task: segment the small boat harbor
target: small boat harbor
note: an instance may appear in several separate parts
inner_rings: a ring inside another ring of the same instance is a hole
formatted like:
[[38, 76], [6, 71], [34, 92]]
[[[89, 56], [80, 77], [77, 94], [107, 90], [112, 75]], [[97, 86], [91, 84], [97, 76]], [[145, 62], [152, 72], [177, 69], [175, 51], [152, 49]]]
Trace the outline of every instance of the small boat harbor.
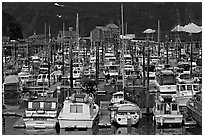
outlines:
[[[153, 39], [150, 29], [144, 30], [145, 39], [139, 40], [133, 37], [133, 34], [124, 34], [123, 22], [121, 28], [113, 23], [108, 24], [105, 26], [96, 26], [90, 33], [91, 37], [80, 37], [78, 25], [78, 12], [76, 18], [76, 29], [71, 27], [66, 28], [63, 23], [63, 28], [56, 39], [51, 36], [50, 25], [46, 34], [34, 34], [26, 39], [16, 41], [12, 40], [3, 43], [3, 59], [2, 76], [3, 80], [2, 89], [2, 122], [3, 134], [16, 134], [43, 135], [82, 134], [107, 135], [148, 134], [161, 135], [166, 134], [170, 135], [175, 134], [202, 134], [202, 57], [201, 53], [202, 42], [190, 40], [188, 41], [180, 41], [178, 35], [172, 35], [179, 33], [169, 30], [172, 34], [171, 41], [167, 35], [165, 41]], [[187, 27], [183, 26], [183, 30], [187, 31]]]

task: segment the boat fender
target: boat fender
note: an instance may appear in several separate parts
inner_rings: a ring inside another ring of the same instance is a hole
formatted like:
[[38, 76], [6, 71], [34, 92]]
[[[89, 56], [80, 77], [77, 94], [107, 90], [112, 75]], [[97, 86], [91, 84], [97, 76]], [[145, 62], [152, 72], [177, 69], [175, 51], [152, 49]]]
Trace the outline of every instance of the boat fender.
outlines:
[[153, 114], [152, 118], [154, 122], [155, 119], [155, 116]]

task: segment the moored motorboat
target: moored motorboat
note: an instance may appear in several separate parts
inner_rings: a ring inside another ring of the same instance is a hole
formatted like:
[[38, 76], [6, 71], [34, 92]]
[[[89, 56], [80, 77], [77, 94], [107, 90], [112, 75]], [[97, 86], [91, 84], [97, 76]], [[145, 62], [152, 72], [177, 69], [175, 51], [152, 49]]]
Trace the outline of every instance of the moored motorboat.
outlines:
[[163, 126], [165, 124], [179, 124], [181, 125], [183, 121], [183, 116], [180, 111], [179, 108], [178, 102], [176, 101], [172, 101], [172, 98], [162, 98], [160, 95], [155, 101], [155, 103], [153, 109], [153, 121], [157, 124], [155, 125], [159, 125]]
[[124, 100], [124, 92], [123, 91], [120, 91], [113, 93], [112, 97], [110, 101], [110, 105], [112, 105], [116, 103], [118, 103], [123, 100]]
[[177, 93], [173, 95], [173, 98], [175, 98], [179, 104], [180, 107], [186, 107], [186, 104], [189, 99], [193, 97], [193, 95], [194, 95], [198, 92], [200, 91], [199, 84], [177, 84]]
[[137, 125], [137, 124], [139, 121], [141, 114], [139, 106], [136, 104], [134, 104], [128, 101], [123, 101], [125, 100], [121, 101], [119, 102], [121, 103], [116, 103], [111, 107], [116, 109], [112, 109], [111, 114], [111, 116], [112, 122], [118, 123], [117, 124], [122, 126], [127, 125], [125, 126], [130, 125]]
[[26, 128], [55, 128], [57, 122], [58, 106], [57, 100], [56, 98], [44, 97], [42, 98], [41, 98], [34, 100], [28, 102], [28, 107], [25, 111], [25, 115], [24, 113], [23, 119], [25, 123]]
[[64, 101], [63, 107], [58, 117], [60, 128], [92, 128], [93, 125], [97, 118], [97, 116], [99, 112], [99, 107], [98, 105], [94, 103], [94, 98], [92, 94], [82, 93], [73, 93], [71, 96]]
[[202, 126], [202, 92], [198, 92], [200, 93], [196, 93], [193, 97], [188, 100], [187, 104], [186, 104], [189, 115], [195, 119], [198, 124], [198, 125]]

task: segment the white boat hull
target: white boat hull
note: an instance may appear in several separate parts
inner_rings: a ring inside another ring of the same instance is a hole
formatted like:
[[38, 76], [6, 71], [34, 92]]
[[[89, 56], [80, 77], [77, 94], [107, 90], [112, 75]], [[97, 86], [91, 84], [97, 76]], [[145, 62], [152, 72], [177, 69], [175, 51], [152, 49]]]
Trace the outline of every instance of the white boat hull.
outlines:
[[[99, 110], [99, 106], [95, 104], [93, 106], [96, 108], [92, 110], [91, 115], [89, 110], [88, 112], [89, 106], [90, 105], [83, 103], [67, 103], [67, 106], [62, 109], [58, 117], [58, 121], [60, 126], [60, 128], [92, 128], [93, 125], [97, 118]], [[82, 105], [83, 105], [83, 113], [69, 113], [70, 111], [70, 106], [75, 104]]]
[[55, 128], [57, 121], [57, 119], [48, 119], [44, 121], [45, 120], [38, 120], [28, 119], [24, 119], [25, 124], [26, 128]]
[[136, 125], [139, 121], [139, 115], [134, 116], [136, 117], [130, 116], [117, 116], [114, 118], [114, 122], [115, 122], [120, 125]]
[[192, 96], [184, 96], [182, 97], [174, 97], [175, 99], [178, 103], [180, 107], [186, 107], [186, 104], [188, 101]]
[[156, 123], [161, 124], [159, 125], [168, 124], [182, 124], [183, 118], [183, 116], [181, 115], [173, 115], [169, 114], [171, 115], [156, 115], [155, 118]]
[[82, 119], [60, 119], [58, 120], [59, 122], [60, 128], [92, 128], [93, 124], [95, 120], [91, 119], [90, 120]]

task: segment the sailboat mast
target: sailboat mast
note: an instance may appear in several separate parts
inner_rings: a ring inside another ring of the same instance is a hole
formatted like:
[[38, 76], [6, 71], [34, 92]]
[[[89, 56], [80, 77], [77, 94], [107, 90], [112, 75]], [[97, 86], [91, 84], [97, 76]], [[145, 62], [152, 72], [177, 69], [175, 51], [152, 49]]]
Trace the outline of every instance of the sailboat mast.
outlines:
[[76, 44], [78, 52], [77, 60], [79, 61], [79, 31], [78, 18], [78, 14], [77, 12], [76, 25]]
[[125, 89], [125, 80], [124, 67], [124, 30], [123, 17], [123, 4], [121, 4], [121, 14], [122, 20], [121, 18], [122, 22], [122, 68], [123, 82], [123, 92]]
[[158, 43], [158, 59], [160, 55], [160, 20], [158, 20], [158, 41], [157, 39]]

